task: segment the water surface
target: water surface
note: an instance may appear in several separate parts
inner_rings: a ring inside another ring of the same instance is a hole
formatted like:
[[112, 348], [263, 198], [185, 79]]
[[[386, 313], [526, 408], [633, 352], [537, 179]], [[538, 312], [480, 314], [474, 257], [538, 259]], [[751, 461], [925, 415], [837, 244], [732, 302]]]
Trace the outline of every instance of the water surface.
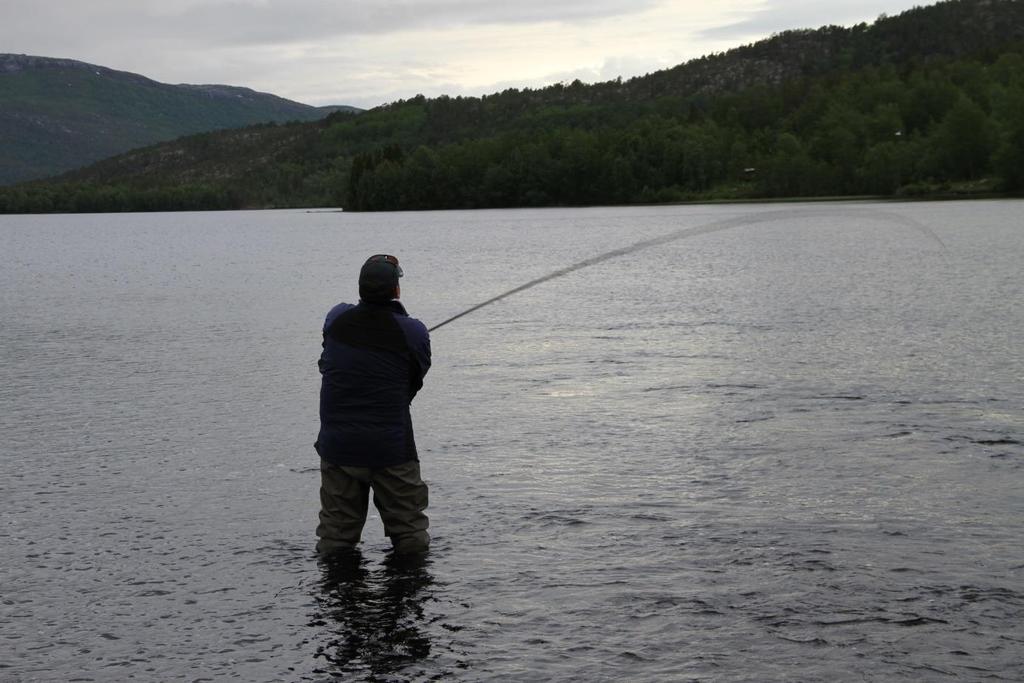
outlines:
[[[371, 214], [272, 212], [0, 217], [0, 653], [2, 680], [715, 680], [1019, 680], [1024, 677], [1024, 581], [1022, 469], [1024, 423], [1023, 205], [1021, 201], [895, 204], [854, 203]], [[327, 568], [314, 557], [319, 326], [333, 303], [354, 298], [357, 268], [370, 253], [393, 252], [403, 260], [403, 301], [429, 326], [514, 286], [623, 245], [724, 221], [735, 224], [596, 264], [489, 306], [434, 332], [434, 366], [413, 409], [425, 477], [430, 485], [434, 550], [422, 565], [393, 562], [373, 511], [358, 556]]]

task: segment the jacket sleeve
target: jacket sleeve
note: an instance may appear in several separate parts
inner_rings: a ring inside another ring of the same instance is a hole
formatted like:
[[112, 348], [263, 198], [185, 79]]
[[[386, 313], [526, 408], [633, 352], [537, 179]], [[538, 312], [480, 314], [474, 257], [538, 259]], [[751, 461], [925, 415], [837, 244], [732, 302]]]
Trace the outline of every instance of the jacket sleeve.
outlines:
[[429, 334], [422, 322], [414, 319], [408, 319], [405, 329], [411, 353], [410, 376], [410, 401], [423, 386], [423, 380], [430, 368], [432, 360]]

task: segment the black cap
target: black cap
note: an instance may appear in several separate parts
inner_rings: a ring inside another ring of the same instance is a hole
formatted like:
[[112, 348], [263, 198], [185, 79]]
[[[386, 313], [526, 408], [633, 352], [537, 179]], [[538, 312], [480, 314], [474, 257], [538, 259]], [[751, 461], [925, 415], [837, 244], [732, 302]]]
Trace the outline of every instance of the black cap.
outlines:
[[399, 279], [403, 274], [396, 257], [388, 255], [373, 255], [365, 262], [361, 269], [359, 277], [359, 295], [362, 300], [373, 303], [383, 303], [394, 299], [396, 290], [399, 284]]

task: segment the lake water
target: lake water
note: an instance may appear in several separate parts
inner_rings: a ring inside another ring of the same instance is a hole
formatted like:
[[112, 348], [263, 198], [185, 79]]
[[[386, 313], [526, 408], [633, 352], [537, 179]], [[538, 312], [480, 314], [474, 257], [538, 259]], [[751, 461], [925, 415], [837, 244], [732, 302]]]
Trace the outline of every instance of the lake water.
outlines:
[[[528, 681], [1023, 680], [1024, 668], [1024, 201], [895, 204], [849, 203], [366, 214], [303, 211], [0, 217], [0, 679], [5, 681], [216, 680]], [[433, 332], [434, 366], [412, 408], [425, 478], [431, 487], [432, 552], [422, 565], [394, 563], [374, 510], [355, 561], [326, 568], [313, 553], [319, 479], [315, 452], [320, 324], [333, 303], [354, 298], [357, 267], [371, 253], [395, 252], [404, 264], [403, 301], [430, 326], [498, 293], [607, 251], [665, 235], [679, 238], [595, 264], [495, 303]]]

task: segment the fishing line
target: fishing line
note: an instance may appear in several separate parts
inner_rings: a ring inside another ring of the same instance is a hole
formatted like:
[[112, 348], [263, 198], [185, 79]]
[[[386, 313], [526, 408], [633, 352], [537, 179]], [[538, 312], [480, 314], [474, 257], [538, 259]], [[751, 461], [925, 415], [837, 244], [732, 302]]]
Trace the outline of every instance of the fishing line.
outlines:
[[[427, 332], [432, 332], [454, 321], [491, 304], [549, 281], [614, 258], [628, 255], [635, 252], [688, 238], [761, 223], [800, 218], [817, 218], [848, 214], [834, 209], [811, 211], [775, 211], [761, 212], [753, 215], [721, 220], [701, 225], [681, 229], [662, 236], [641, 241], [591, 257], [530, 281], [473, 306], [429, 328]], [[872, 209], [859, 209], [848, 213], [863, 213], [868, 218], [894, 223], [918, 231], [940, 245], [945, 260], [946, 245], [929, 227], [915, 220], [894, 212]]]

